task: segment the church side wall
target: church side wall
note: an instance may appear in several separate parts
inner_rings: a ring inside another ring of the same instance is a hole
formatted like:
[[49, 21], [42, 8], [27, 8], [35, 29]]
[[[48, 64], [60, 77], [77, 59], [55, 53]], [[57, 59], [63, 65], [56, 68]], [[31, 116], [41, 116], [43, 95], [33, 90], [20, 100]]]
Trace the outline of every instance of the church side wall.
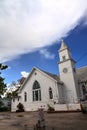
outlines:
[[20, 101], [21, 103], [21, 99], [15, 98], [14, 97], [11, 101], [11, 111], [14, 112], [17, 110], [17, 106], [19, 103]]
[[58, 87], [59, 96], [58, 103], [63, 104], [65, 103], [65, 87], [64, 86], [59, 84]]
[[84, 99], [84, 96], [82, 88], [83, 84], [85, 87], [85, 83], [79, 83], [80, 96], [79, 100], [80, 99]]

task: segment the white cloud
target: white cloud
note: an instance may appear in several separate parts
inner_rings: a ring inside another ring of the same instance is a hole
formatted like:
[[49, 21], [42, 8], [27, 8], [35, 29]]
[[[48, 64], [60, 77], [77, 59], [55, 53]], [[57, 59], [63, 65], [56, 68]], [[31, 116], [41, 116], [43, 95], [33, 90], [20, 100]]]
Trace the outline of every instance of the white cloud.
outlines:
[[26, 77], [25, 78], [27, 77], [29, 73], [24, 71], [21, 72], [22, 77]]
[[[22, 54], [26, 53], [31, 52], [39, 48], [47, 46], [52, 44], [53, 41], [60, 40], [61, 38], [62, 37], [67, 36], [67, 35], [71, 29], [73, 29], [78, 23], [79, 25], [79, 20], [81, 20], [81, 18], [86, 17], [86, 12], [87, 6], [87, 1], [85, 0], [34, 0], [36, 1], [30, 0], [3, 0], [1, 1], [0, 2], [0, 62], [2, 62], [10, 60], [17, 57]], [[85, 22], [86, 24], [87, 18], [85, 18], [85, 19], [84, 23]]]
[[41, 55], [42, 55], [47, 59], [54, 59], [55, 55], [50, 53], [47, 49], [43, 49], [39, 51]]

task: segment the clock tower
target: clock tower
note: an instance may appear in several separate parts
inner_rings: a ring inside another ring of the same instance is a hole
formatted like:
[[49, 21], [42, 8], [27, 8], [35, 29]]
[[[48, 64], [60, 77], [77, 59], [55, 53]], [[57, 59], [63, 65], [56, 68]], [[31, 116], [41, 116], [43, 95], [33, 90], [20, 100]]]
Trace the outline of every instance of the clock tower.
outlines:
[[59, 52], [60, 63], [59, 61], [58, 65], [59, 63], [59, 67], [60, 79], [64, 84], [65, 100], [66, 103], [77, 103], [78, 101], [78, 82], [76, 72], [75, 62], [76, 63], [72, 58], [71, 53], [69, 49], [66, 44], [65, 44], [63, 40], [62, 41], [61, 46], [58, 52]]

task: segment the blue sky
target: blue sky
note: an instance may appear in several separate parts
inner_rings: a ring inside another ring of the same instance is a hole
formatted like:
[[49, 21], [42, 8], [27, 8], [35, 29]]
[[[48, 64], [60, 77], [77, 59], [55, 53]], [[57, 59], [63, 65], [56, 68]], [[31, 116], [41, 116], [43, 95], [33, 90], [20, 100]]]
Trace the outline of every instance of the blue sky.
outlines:
[[17, 0], [3, 0], [3, 2], [0, 1], [0, 7], [1, 5], [0, 14], [0, 53], [0, 62], [4, 62], [3, 63], [8, 65], [10, 67], [2, 72], [2, 76], [5, 77], [5, 82], [9, 84], [13, 81], [16, 81], [31, 71], [33, 67], [37, 67], [49, 72], [53, 73], [58, 74], [58, 67], [57, 62], [59, 62], [58, 50], [59, 50], [61, 43], [61, 39], [64, 39], [64, 41], [70, 49], [73, 57], [77, 62], [76, 65], [77, 68], [87, 65], [87, 12], [87, 1], [85, 0], [52, 0], [38, 0], [34, 1], [30, 0], [23, 1]]

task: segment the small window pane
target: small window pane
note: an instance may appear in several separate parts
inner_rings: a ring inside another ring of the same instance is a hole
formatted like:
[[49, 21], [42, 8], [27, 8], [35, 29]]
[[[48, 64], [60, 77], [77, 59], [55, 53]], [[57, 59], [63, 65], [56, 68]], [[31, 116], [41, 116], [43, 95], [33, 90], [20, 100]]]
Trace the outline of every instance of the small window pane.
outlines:
[[49, 99], [53, 99], [53, 95], [52, 88], [49, 88]]
[[13, 97], [13, 102], [15, 102], [15, 99]]
[[24, 100], [26, 103], [27, 99], [27, 93], [25, 91], [24, 96]]
[[66, 57], [64, 56], [62, 56], [64, 62], [66, 59]]

